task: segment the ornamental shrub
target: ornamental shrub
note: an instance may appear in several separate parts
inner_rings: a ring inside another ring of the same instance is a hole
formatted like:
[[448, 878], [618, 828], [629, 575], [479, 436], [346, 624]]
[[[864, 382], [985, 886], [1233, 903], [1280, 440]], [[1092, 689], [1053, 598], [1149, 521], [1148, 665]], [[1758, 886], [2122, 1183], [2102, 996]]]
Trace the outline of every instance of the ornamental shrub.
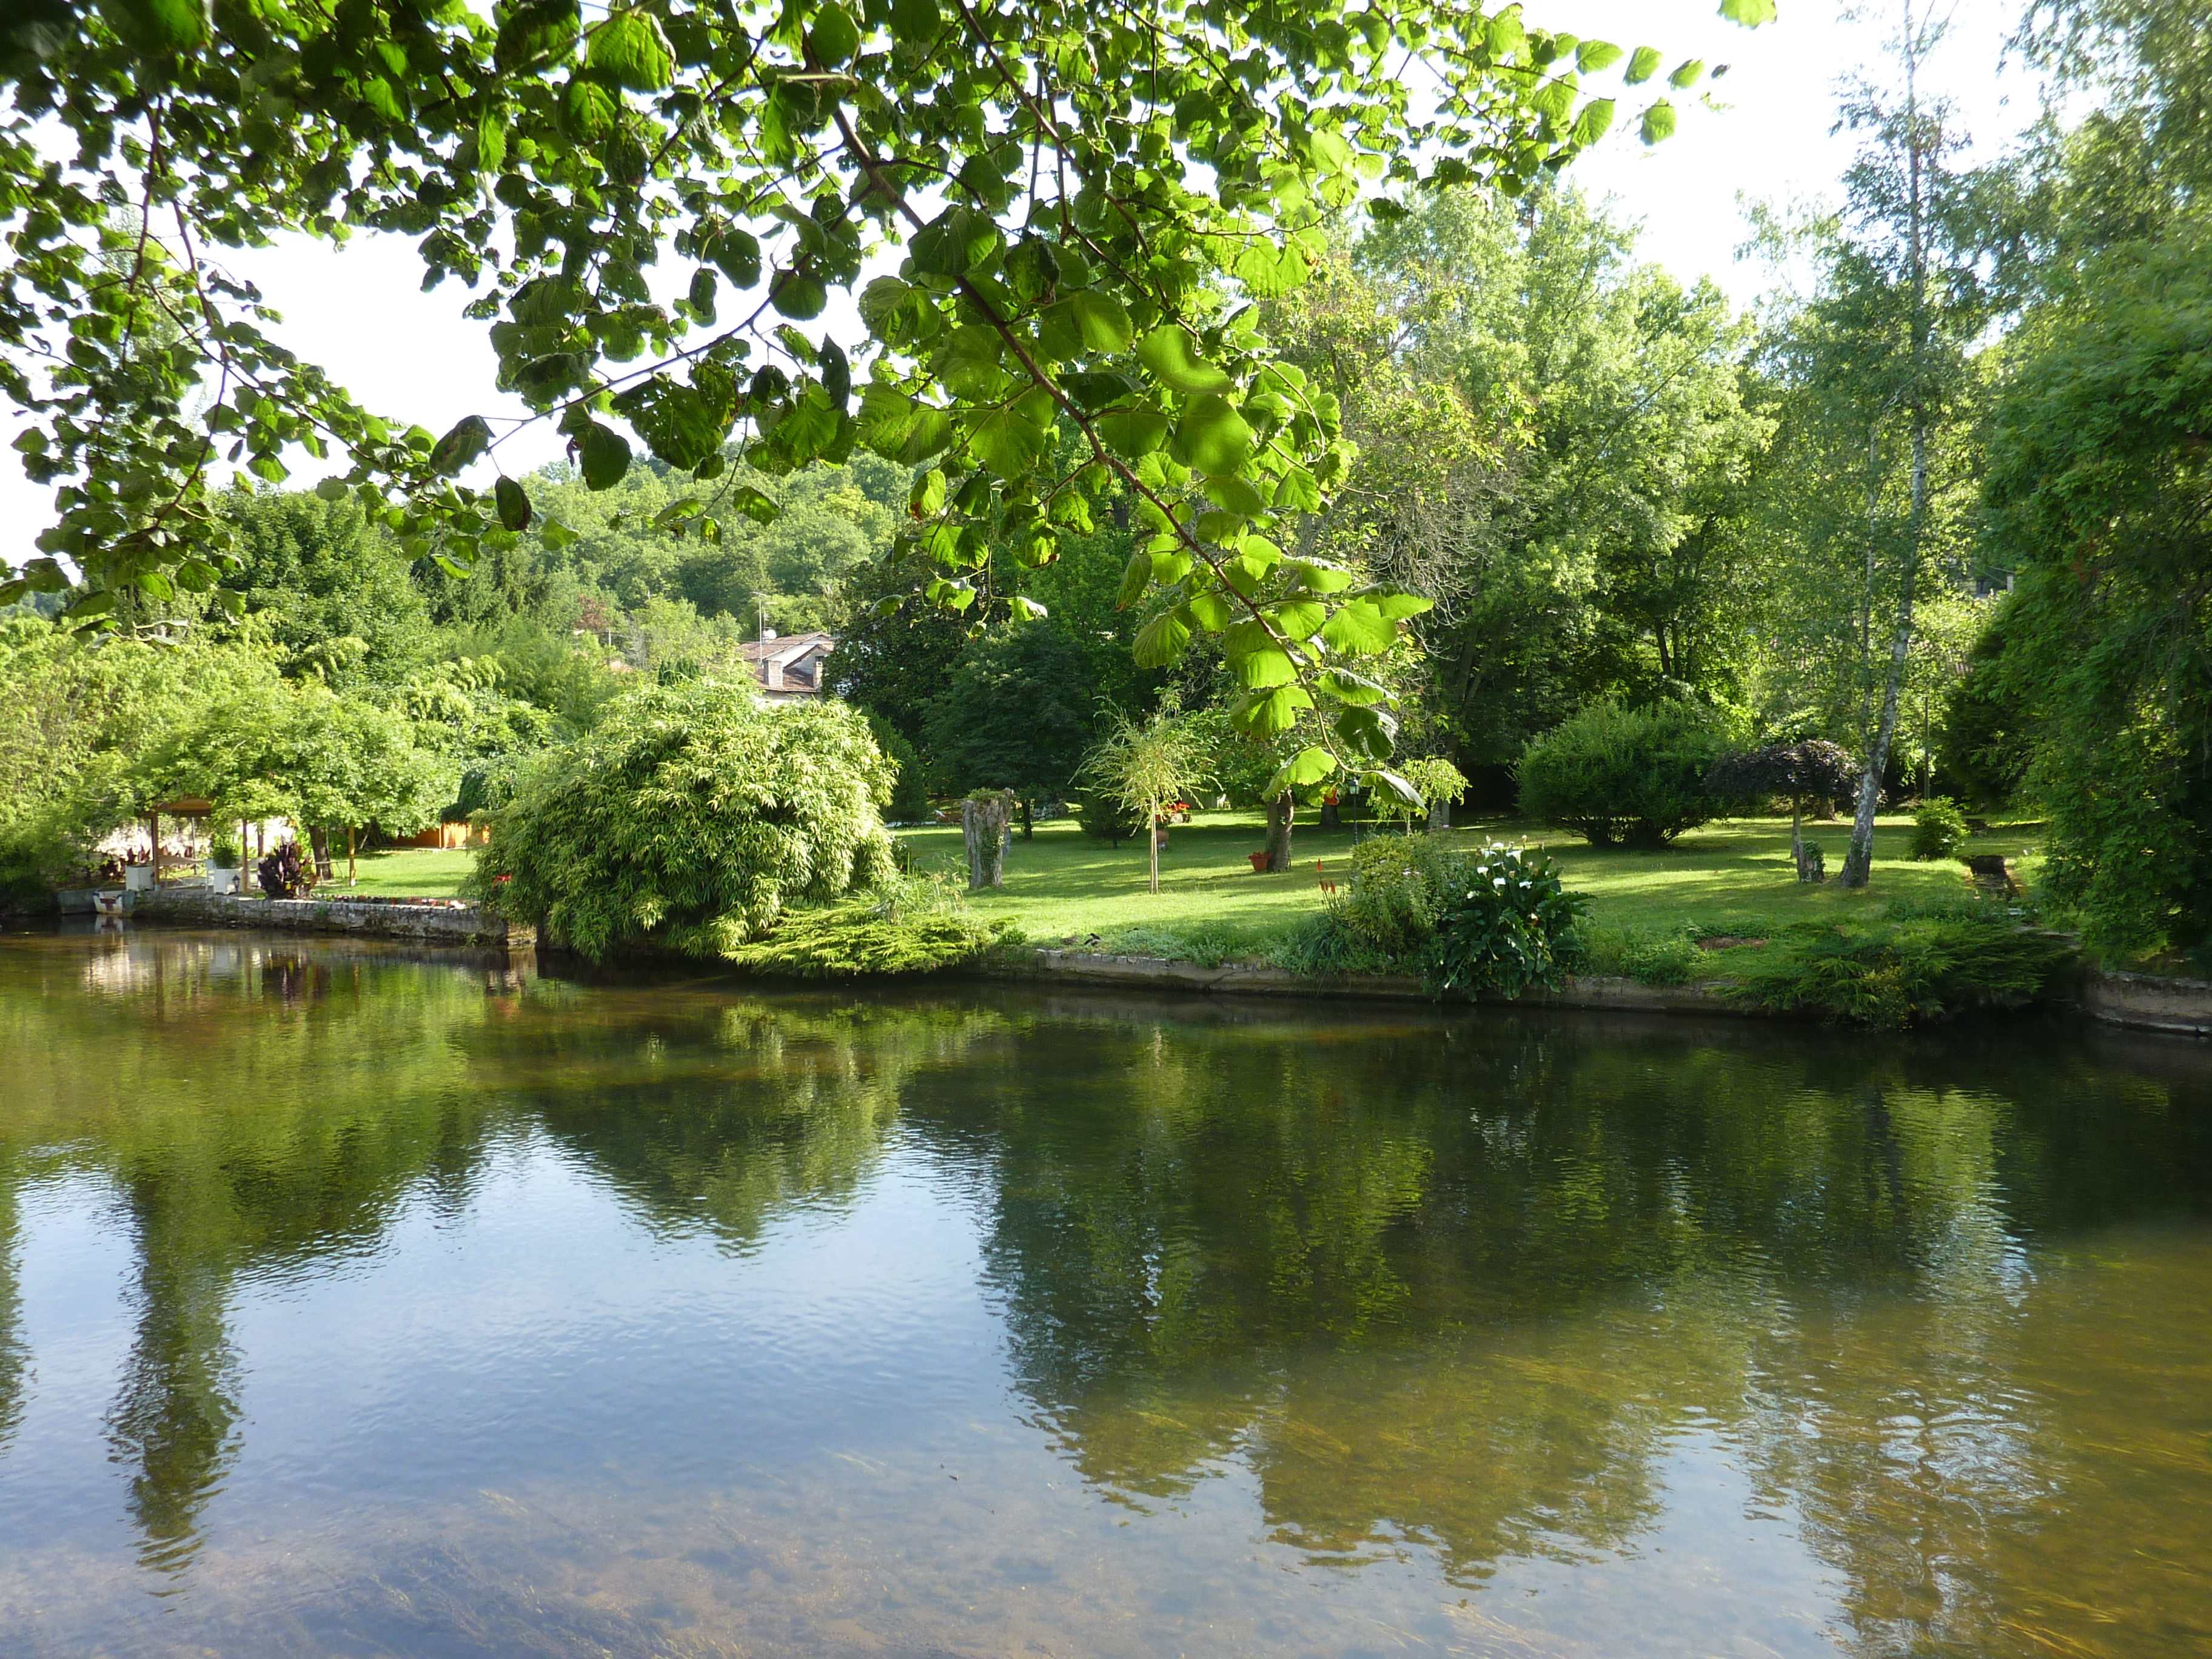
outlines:
[[2072, 954], [2069, 946], [2050, 934], [2023, 925], [1999, 905], [1968, 903], [1957, 908], [1931, 912], [1895, 908], [1887, 921], [1863, 923], [1802, 923], [1731, 968], [1733, 982], [1722, 986], [1723, 994], [1771, 1011], [1817, 1012], [1828, 1021], [1892, 1029], [1931, 1020], [1967, 1007], [2017, 1007], [2040, 997]]
[[1383, 960], [1411, 967], [1425, 960], [1433, 943], [1439, 908], [1469, 854], [1438, 837], [1375, 835], [1362, 842], [1353, 851], [1348, 878], [1328, 902], [1329, 912], [1358, 945]]
[[770, 930], [789, 908], [826, 904], [891, 875], [891, 848], [878, 813], [895, 784], [892, 771], [859, 713], [838, 702], [765, 708], [747, 686], [700, 680], [643, 687], [611, 704], [589, 736], [545, 755], [522, 775], [514, 800], [495, 812], [468, 890], [508, 917], [544, 922], [557, 938], [594, 961], [626, 947], [653, 945], [703, 957], [725, 957]]
[[1455, 867], [1453, 885], [1441, 896], [1425, 978], [1432, 994], [1495, 992], [1516, 998], [1533, 984], [1557, 988], [1584, 963], [1581, 925], [1588, 901], [1565, 890], [1556, 865], [1542, 849], [1491, 844]]
[[1956, 857], [1966, 846], [1970, 833], [1966, 819], [1956, 802], [1943, 796], [1925, 799], [1916, 811], [1911, 845], [1913, 858], [1924, 861]]
[[1117, 847], [1121, 842], [1138, 840], [1143, 825], [1139, 813], [1103, 791], [1091, 791], [1084, 793], [1078, 802], [1078, 817], [1084, 833], [1093, 839], [1104, 840]]
[[1714, 763], [1729, 747], [1722, 723], [1711, 710], [1687, 702], [1665, 701], [1637, 709], [1610, 702], [1591, 705], [1527, 745], [1516, 770], [1522, 813], [1529, 818], [1575, 830], [1594, 845], [1657, 849], [1686, 830], [1720, 816], [1736, 802], [1715, 794], [1706, 781]]

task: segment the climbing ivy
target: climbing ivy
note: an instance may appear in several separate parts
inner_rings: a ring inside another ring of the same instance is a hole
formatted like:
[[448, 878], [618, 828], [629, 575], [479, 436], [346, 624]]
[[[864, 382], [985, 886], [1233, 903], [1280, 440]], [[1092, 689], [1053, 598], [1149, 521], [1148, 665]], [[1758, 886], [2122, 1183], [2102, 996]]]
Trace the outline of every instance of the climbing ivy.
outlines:
[[[207, 492], [222, 464], [278, 480], [294, 444], [339, 468], [319, 489], [357, 496], [415, 555], [460, 569], [536, 516], [522, 482], [461, 483], [514, 428], [473, 416], [441, 436], [374, 414], [276, 342], [260, 296], [223, 272], [220, 251], [298, 232], [336, 241], [362, 228], [416, 238], [428, 286], [459, 276], [498, 355], [500, 383], [561, 432], [590, 487], [617, 483], [641, 447], [693, 480], [659, 527], [714, 539], [730, 513], [772, 518], [775, 503], [725, 470], [731, 446], [771, 476], [867, 446], [918, 471], [902, 555], [930, 599], [981, 624], [1028, 605], [992, 589], [988, 546], [1042, 566], [1109, 491], [1130, 501], [1151, 537], [1128, 566], [1123, 602], [1169, 590], [1134, 648], [1152, 665], [1216, 633], [1244, 690], [1231, 718], [1249, 735], [1273, 738], [1319, 704], [1325, 735], [1288, 763], [1284, 787], [1352, 766], [1392, 790], [1390, 696], [1360, 669], [1427, 600], [1286, 550], [1350, 464], [1334, 400], [1268, 349], [1251, 305], [1304, 282], [1329, 213], [1360, 202], [1383, 216], [1408, 188], [1477, 179], [1516, 192], [1601, 137], [1616, 116], [1587, 77], [1652, 81], [1662, 55], [1528, 27], [1515, 4], [1491, 12], [1438, 0], [1150, 0], [1140, 5], [1050, 0], [642, 0], [584, 11], [574, 0], [514, 0], [482, 14], [459, 0], [18, 0], [0, 30], [0, 216], [11, 257], [0, 276], [0, 385], [37, 417], [19, 444], [33, 477], [58, 484], [59, 521], [1, 600], [85, 579], [73, 621], [127, 625], [131, 594], [213, 589], [234, 556]], [[904, 258], [857, 293], [864, 338], [817, 323], [886, 243]], [[1723, 0], [1723, 13], [1749, 25], [1771, 16], [1773, 0]], [[1664, 95], [1640, 112], [1646, 143], [1674, 129]], [[1666, 77], [1679, 91], [1705, 73], [1693, 60]]]

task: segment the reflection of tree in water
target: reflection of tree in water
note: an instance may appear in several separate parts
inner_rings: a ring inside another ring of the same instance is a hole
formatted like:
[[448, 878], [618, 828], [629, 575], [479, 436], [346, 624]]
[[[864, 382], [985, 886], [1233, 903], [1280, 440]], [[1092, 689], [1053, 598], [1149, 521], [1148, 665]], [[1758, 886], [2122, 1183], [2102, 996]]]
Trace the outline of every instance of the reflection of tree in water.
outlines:
[[229, 1303], [240, 1279], [356, 1250], [378, 1238], [413, 1194], [449, 1212], [464, 1206], [488, 1151], [502, 1128], [544, 1129], [580, 1155], [649, 1225], [708, 1231], [740, 1246], [793, 1206], [844, 1203], [878, 1159], [905, 1079], [920, 1066], [950, 1063], [1001, 1022], [987, 1012], [920, 1004], [910, 1009], [817, 1000], [782, 1006], [680, 988], [593, 990], [521, 980], [492, 964], [436, 965], [337, 945], [267, 945], [137, 933], [101, 951], [82, 975], [94, 999], [48, 999], [0, 981], [0, 1038], [27, 1061], [1, 1115], [0, 1207], [0, 1440], [9, 1430], [21, 1388], [11, 1223], [23, 1164], [106, 1175], [123, 1198], [137, 1257], [135, 1340], [106, 1424], [113, 1457], [131, 1469], [130, 1505], [147, 1565], [180, 1569], [198, 1551], [201, 1517], [239, 1452], [240, 1363], [228, 1336]]
[[0, 994], [0, 1030], [27, 1064], [0, 1123], [0, 1160], [21, 1164], [15, 1149], [32, 1149], [40, 1166], [105, 1174], [118, 1189], [136, 1236], [137, 1308], [133, 1344], [107, 1423], [112, 1455], [131, 1469], [130, 1504], [147, 1565], [172, 1569], [188, 1564], [198, 1547], [199, 1518], [238, 1451], [240, 1366], [227, 1331], [230, 1301], [238, 1279], [349, 1251], [379, 1236], [411, 1187], [465, 1182], [482, 1155], [483, 1124], [447, 1037], [485, 1016], [483, 973], [459, 968], [441, 974], [318, 946], [260, 946], [140, 934], [96, 962], [102, 990], [128, 989], [129, 1000], [66, 1000], [39, 1010]]
[[[1309, 1029], [1184, 1029], [1147, 1046], [1113, 1032], [1053, 1033], [1053, 1056], [1012, 1061], [962, 1120], [972, 1139], [995, 1117], [991, 1260], [1022, 1382], [1088, 1480], [1131, 1502], [1172, 1498], [1232, 1452], [1255, 1469], [1268, 1519], [1282, 1539], [1338, 1560], [1423, 1543], [1463, 1580], [1505, 1554], [1617, 1548], [1651, 1521], [1663, 1456], [1686, 1425], [1738, 1443], [1766, 1500], [1801, 1510], [1809, 1546], [1850, 1577], [1846, 1607], [1869, 1652], [1990, 1633], [1986, 1561], [1999, 1531], [2045, 1500], [2067, 1473], [2029, 1401], [2004, 1397], [2021, 1361], [2021, 1236], [2074, 1223], [2203, 1206], [2212, 1157], [2202, 1130], [2177, 1142], [2169, 1091], [2090, 1071], [2067, 1046], [2020, 1036], [1883, 1048], [1810, 1034], [1689, 1032], [1492, 1018], [1411, 1039], [1328, 1042]], [[1020, 1080], [1048, 1066], [1058, 1082], [1047, 1115]]]
[[18, 1214], [17, 1181], [0, 1158], [0, 1454], [3, 1454], [21, 1419], [29, 1354], [21, 1336], [21, 1310], [18, 1273]]
[[[240, 1435], [226, 1310], [240, 1279], [373, 1240], [412, 1192], [464, 1206], [489, 1146], [517, 1133], [550, 1137], [652, 1228], [747, 1249], [780, 1215], [850, 1204], [895, 1134], [917, 1135], [987, 1209], [987, 1260], [1018, 1381], [1088, 1480], [1123, 1502], [1174, 1503], [1221, 1459], [1249, 1462], [1277, 1536], [1334, 1562], [1422, 1549], [1467, 1583], [1505, 1556], [1631, 1547], [1663, 1509], [1668, 1453], [1691, 1431], [1727, 1441], [1763, 1504], [1796, 1513], [1805, 1543], [1845, 1580], [1846, 1637], [1865, 1651], [2009, 1650], [1996, 1623], [2045, 1566], [2036, 1521], [2086, 1486], [2077, 1401], [2054, 1424], [2033, 1367], [2077, 1364], [2100, 1328], [2027, 1271], [2025, 1243], [2205, 1202], [2212, 1134], [2203, 1081], [2095, 1066], [2074, 1042], [2005, 1035], [1881, 1049], [1821, 1035], [1501, 1018], [1402, 1026], [1085, 1017], [1007, 998], [756, 998], [716, 984], [577, 988], [323, 951], [168, 941], [109, 960], [98, 997], [46, 1000], [0, 981], [0, 1041], [26, 1060], [1, 1118], [0, 1436], [22, 1385], [6, 1241], [16, 1183], [37, 1166], [105, 1172], [125, 1197], [140, 1252], [137, 1340], [109, 1421], [149, 1563], [183, 1563]], [[2076, 1539], [2069, 1571], [2119, 1588], [2124, 1540], [2156, 1526]]]

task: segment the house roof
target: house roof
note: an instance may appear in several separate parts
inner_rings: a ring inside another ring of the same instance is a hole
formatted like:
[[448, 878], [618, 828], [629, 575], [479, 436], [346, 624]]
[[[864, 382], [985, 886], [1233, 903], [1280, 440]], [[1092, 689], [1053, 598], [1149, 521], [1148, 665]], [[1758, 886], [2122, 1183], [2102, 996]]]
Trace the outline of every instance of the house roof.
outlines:
[[738, 656], [752, 665], [764, 691], [811, 695], [821, 692], [820, 659], [836, 649], [836, 637], [825, 632], [814, 631], [744, 643], [738, 647]]

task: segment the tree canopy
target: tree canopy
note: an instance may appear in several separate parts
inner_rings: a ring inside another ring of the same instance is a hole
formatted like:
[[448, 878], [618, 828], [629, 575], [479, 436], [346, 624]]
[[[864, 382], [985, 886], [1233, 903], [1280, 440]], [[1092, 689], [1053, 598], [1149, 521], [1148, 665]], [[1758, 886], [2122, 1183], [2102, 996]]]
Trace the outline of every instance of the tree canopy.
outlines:
[[[416, 237], [428, 283], [463, 278], [511, 388], [564, 435], [588, 487], [617, 483], [639, 443], [696, 483], [661, 518], [713, 540], [726, 516], [773, 511], [763, 490], [727, 482], [726, 445], [771, 477], [863, 446], [923, 471], [906, 545], [934, 599], [980, 619], [1001, 602], [988, 581], [994, 538], [1039, 565], [1117, 479], [1154, 538], [1124, 583], [1130, 601], [1157, 583], [1180, 600], [1137, 644], [1140, 659], [1170, 660], [1195, 633], [1218, 634], [1244, 684], [1238, 727], [1268, 738], [1318, 702], [1344, 714], [1307, 754], [1372, 768], [1388, 752], [1356, 667], [1427, 600], [1280, 549], [1350, 466], [1338, 400], [1272, 350], [1246, 301], [1295, 289], [1325, 243], [1324, 216], [1364, 192], [1478, 179], [1517, 193], [1606, 132], [1616, 110], [1584, 77], [1650, 82], [1662, 54], [1528, 27], [1519, 15], [1414, 0], [1392, 9], [1259, 0], [1122, 12], [1033, 0], [869, 0], [857, 15], [833, 0], [769, 11], [649, 0], [586, 19], [574, 0], [525, 0], [481, 15], [457, 0], [353, 0], [329, 13], [272, 0], [226, 0], [219, 18], [178, 0], [118, 0], [94, 9], [41, 0], [13, 14], [0, 49], [13, 106], [0, 135], [0, 210], [15, 257], [0, 281], [0, 384], [40, 416], [23, 443], [34, 477], [58, 483], [61, 520], [9, 597], [88, 579], [73, 618], [129, 618], [134, 595], [213, 588], [234, 555], [207, 486], [221, 461], [280, 479], [289, 445], [343, 465], [325, 493], [352, 495], [400, 536], [403, 551], [460, 568], [532, 526], [538, 509], [520, 481], [459, 482], [503, 435], [474, 416], [441, 437], [368, 411], [273, 337], [260, 296], [220, 270], [218, 248], [370, 228]], [[803, 332], [888, 238], [908, 256], [859, 295], [866, 340]], [[1647, 142], [1671, 132], [1676, 113], [1662, 91], [1640, 113]], [[1740, 23], [1771, 17], [1773, 0], [1722, 0]], [[1054, 469], [1061, 428], [1079, 435], [1079, 466]], [[1705, 75], [1693, 59], [1666, 77], [1681, 90]]]

